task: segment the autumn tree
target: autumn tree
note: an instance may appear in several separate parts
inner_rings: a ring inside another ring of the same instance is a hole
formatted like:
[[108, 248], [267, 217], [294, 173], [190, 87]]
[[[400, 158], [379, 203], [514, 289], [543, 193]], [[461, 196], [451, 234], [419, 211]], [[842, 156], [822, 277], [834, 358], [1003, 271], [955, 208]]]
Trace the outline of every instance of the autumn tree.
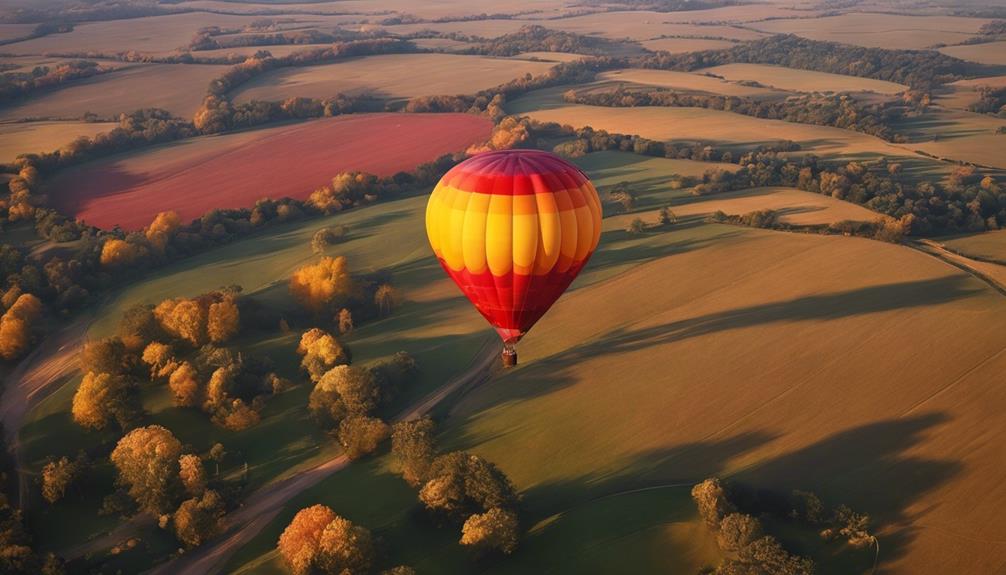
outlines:
[[207, 309], [196, 300], [181, 298], [179, 299], [169, 299], [162, 302], [155, 308], [154, 313], [164, 330], [172, 336], [185, 341], [195, 347], [205, 344], [208, 338], [206, 333], [207, 317]]
[[209, 305], [207, 323], [207, 333], [210, 341], [214, 343], [224, 343], [238, 333], [240, 326], [240, 316], [238, 306], [232, 294], [224, 294], [220, 300]]
[[213, 417], [213, 422], [231, 431], [239, 431], [251, 428], [259, 424], [261, 420], [261, 416], [255, 406], [247, 403], [243, 400], [239, 398], [231, 400], [229, 404], [215, 413]]
[[179, 459], [179, 477], [185, 490], [192, 496], [201, 496], [207, 487], [207, 479], [203, 463], [199, 456], [192, 454], [184, 454]]
[[129, 308], [123, 315], [119, 322], [118, 331], [119, 338], [129, 350], [140, 350], [160, 336], [160, 327], [154, 314], [154, 307], [150, 305], [139, 304]]
[[379, 286], [376, 291], [374, 297], [374, 303], [380, 316], [387, 316], [397, 307], [399, 300], [399, 296], [397, 290], [389, 284], [385, 283]]
[[181, 407], [192, 407], [199, 404], [200, 392], [200, 386], [198, 373], [193, 365], [186, 361], [177, 367], [171, 374], [169, 381], [169, 387], [172, 392], [175, 405]]
[[127, 349], [123, 341], [116, 336], [102, 339], [87, 341], [82, 348], [79, 357], [81, 369], [97, 373], [116, 374], [122, 374], [131, 370], [136, 358]]
[[431, 464], [427, 474], [428, 478], [420, 490], [420, 499], [429, 510], [457, 517], [462, 517], [473, 512], [486, 511], [495, 507], [512, 509], [517, 500], [516, 492], [506, 475], [493, 464], [476, 455], [458, 451], [438, 456]]
[[334, 575], [361, 573], [370, 573], [375, 557], [375, 549], [370, 531], [365, 528], [354, 524], [348, 520], [337, 516], [325, 526], [320, 535], [316, 563], [322, 573]]
[[168, 244], [181, 226], [181, 220], [178, 214], [174, 211], [159, 212], [152, 222], [146, 229], [144, 233], [151, 246], [160, 253], [164, 253]]
[[760, 521], [752, 516], [740, 513], [732, 513], [722, 518], [716, 535], [719, 548], [728, 555], [735, 556], [743, 549], [764, 535]]
[[43, 307], [39, 299], [31, 294], [21, 293], [0, 318], [0, 358], [7, 360], [17, 359], [26, 353], [32, 342], [33, 327], [41, 316]]
[[301, 366], [309, 375], [312, 381], [318, 382], [326, 372], [339, 365], [349, 363], [351, 357], [348, 349], [341, 345], [334, 336], [318, 328], [313, 328], [302, 335], [297, 351], [302, 357]]
[[351, 415], [340, 422], [338, 429], [338, 439], [349, 459], [356, 459], [370, 453], [374, 452], [383, 440], [387, 438], [390, 432], [389, 426], [380, 419], [361, 415]]
[[724, 517], [737, 510], [727, 497], [725, 489], [718, 478], [709, 478], [693, 487], [691, 494], [698, 508], [700, 515], [712, 529], [718, 529], [720, 524]]
[[338, 329], [340, 335], [348, 335], [353, 331], [354, 327], [352, 313], [347, 308], [342, 308], [339, 312], [337, 317]]
[[169, 430], [161, 426], [153, 425], [135, 429], [120, 439], [110, 457], [118, 473], [117, 482], [127, 488], [129, 494], [142, 510], [155, 514], [167, 513], [173, 508], [182, 487], [179, 477], [179, 460], [182, 449], [181, 444]]
[[145, 347], [141, 357], [142, 361], [150, 367], [150, 376], [152, 380], [169, 376], [179, 365], [176, 360], [174, 355], [174, 351], [170, 345], [154, 341]]
[[211, 413], [227, 405], [231, 398], [230, 395], [238, 370], [237, 366], [228, 366], [218, 368], [214, 370], [206, 387], [205, 398], [203, 406], [204, 410]]
[[103, 429], [114, 421], [124, 430], [133, 425], [138, 418], [140, 411], [135, 385], [122, 376], [103, 373], [88, 372], [83, 378], [72, 400], [71, 413], [75, 422], [84, 427], [94, 429]]
[[311, 243], [313, 254], [323, 255], [330, 246], [338, 243], [344, 239], [348, 233], [348, 228], [343, 225], [338, 226], [333, 226], [320, 229], [313, 235]]
[[460, 543], [484, 551], [499, 551], [505, 554], [511, 554], [517, 547], [519, 535], [519, 528], [517, 516], [513, 512], [498, 508], [492, 508], [484, 513], [471, 515], [463, 525]]
[[342, 419], [348, 415], [367, 415], [377, 406], [381, 394], [372, 373], [368, 370], [346, 365], [339, 365], [326, 372], [314, 387], [309, 399], [309, 409], [323, 427], [330, 429], [336, 427]]
[[137, 264], [144, 255], [144, 249], [140, 246], [121, 239], [112, 238], [105, 241], [102, 247], [100, 258], [100, 262], [103, 267], [109, 269], [123, 269]]
[[391, 452], [404, 479], [413, 486], [418, 486], [426, 474], [435, 452], [434, 439], [435, 424], [431, 418], [424, 418], [396, 423], [393, 427]]
[[295, 271], [290, 280], [289, 289], [294, 298], [311, 311], [319, 314], [328, 309], [337, 309], [359, 294], [359, 289], [349, 272], [345, 256], [334, 257], [325, 256], [317, 263], [304, 266]]
[[279, 553], [294, 575], [308, 575], [315, 568], [319, 549], [319, 545], [322, 533], [328, 525], [338, 517], [329, 507], [320, 504], [302, 509], [297, 513], [278, 539], [278, 549]]
[[202, 494], [183, 501], [173, 515], [174, 530], [179, 540], [189, 548], [197, 547], [218, 533], [220, 529], [221, 520], [224, 515], [225, 509], [223, 500], [215, 490], [205, 490]]
[[82, 459], [73, 460], [65, 456], [58, 459], [49, 461], [42, 469], [42, 494], [46, 501], [51, 504], [56, 503], [64, 497], [69, 486], [79, 479], [84, 469], [84, 463]]

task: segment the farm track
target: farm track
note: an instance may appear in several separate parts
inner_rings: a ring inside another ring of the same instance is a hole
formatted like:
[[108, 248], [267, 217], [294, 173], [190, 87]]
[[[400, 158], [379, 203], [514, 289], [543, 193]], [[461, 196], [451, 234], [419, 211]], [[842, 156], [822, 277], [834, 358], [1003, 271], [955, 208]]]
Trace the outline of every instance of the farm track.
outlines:
[[[178, 558], [156, 567], [148, 572], [154, 575], [203, 575], [218, 572], [229, 557], [261, 532], [282, 510], [287, 501], [344, 468], [350, 463], [349, 459], [341, 455], [285, 479], [264, 486], [248, 497], [243, 505], [226, 518], [222, 535], [206, 545]], [[424, 416], [453, 394], [467, 391], [490, 380], [499, 351], [493, 338], [488, 338], [472, 360], [467, 370], [410, 406], [394, 418], [395, 422], [409, 420]], [[153, 519], [146, 515], [139, 515], [103, 536], [65, 551], [65, 558], [70, 559], [111, 547], [133, 536], [139, 528], [152, 523]]]

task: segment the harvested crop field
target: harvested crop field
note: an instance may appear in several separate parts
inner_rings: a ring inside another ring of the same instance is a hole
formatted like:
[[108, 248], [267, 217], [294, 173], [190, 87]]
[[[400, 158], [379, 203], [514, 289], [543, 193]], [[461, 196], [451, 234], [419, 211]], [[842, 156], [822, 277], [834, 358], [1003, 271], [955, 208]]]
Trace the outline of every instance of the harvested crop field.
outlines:
[[905, 91], [908, 87], [897, 83], [860, 77], [759, 64], [728, 64], [699, 70], [699, 72], [715, 74], [731, 81], [756, 81], [763, 85], [783, 90], [806, 92], [851, 92], [866, 91], [884, 94], [895, 94]]
[[784, 96], [780, 92], [768, 88], [755, 86], [747, 86], [702, 74], [676, 71], [644, 69], [626, 69], [614, 71], [605, 72], [598, 75], [598, 80], [639, 84], [678, 90], [703, 92], [713, 94], [743, 97], [769, 97]]
[[264, 100], [278, 100], [293, 96], [324, 98], [340, 93], [349, 94], [369, 93], [383, 98], [407, 98], [417, 96], [466, 94], [493, 87], [529, 73], [540, 74], [551, 68], [554, 63], [489, 57], [446, 54], [390, 54], [351, 59], [333, 64], [279, 69], [262, 75], [244, 84], [232, 94], [235, 101]]
[[45, 118], [78, 118], [89, 112], [104, 118], [114, 118], [119, 114], [143, 108], [162, 108], [180, 117], [191, 118], [201, 104], [207, 87], [211, 80], [221, 75], [224, 69], [219, 66], [188, 64], [147, 64], [133, 66], [67, 84], [66, 87], [41, 93], [27, 101], [0, 110], [0, 119]]
[[898, 49], [922, 49], [938, 44], [954, 44], [967, 39], [975, 34], [983, 24], [988, 23], [988, 19], [944, 16], [912, 16], [897, 14], [853, 13], [817, 18], [785, 19], [751, 23], [754, 28], [767, 32], [793, 34], [815, 40], [831, 41], [870, 47]]
[[69, 143], [73, 140], [82, 136], [91, 137], [99, 133], [108, 131], [118, 126], [118, 123], [100, 122], [45, 122], [0, 123], [0, 161], [7, 162], [14, 160], [19, 154], [49, 152]]
[[5, 46], [5, 51], [15, 54], [40, 54], [52, 52], [65, 53], [93, 52], [112, 53], [128, 50], [135, 50], [147, 53], [163, 53], [187, 46], [193, 36], [200, 28], [216, 25], [223, 27], [239, 27], [252, 22], [256, 17], [191, 12], [182, 14], [81, 23], [76, 24], [74, 30], [68, 33], [50, 35]]
[[847, 220], [852, 221], [871, 221], [881, 217], [877, 213], [858, 205], [843, 201], [829, 196], [786, 187], [765, 187], [748, 189], [683, 200], [679, 203], [672, 204], [671, 208], [676, 216], [708, 215], [716, 211], [721, 211], [729, 215], [740, 215], [759, 210], [772, 210], [778, 212], [780, 222], [800, 226], [829, 224]]
[[1006, 229], [939, 239], [942, 243], [951, 250], [972, 258], [1002, 262], [1006, 262]]
[[1006, 169], [1006, 134], [996, 132], [1001, 129], [1006, 130], [1006, 120], [989, 115], [957, 110], [950, 110], [931, 108], [921, 115], [903, 123], [899, 128], [907, 133], [912, 141], [906, 146], [942, 158], [996, 168]]
[[1006, 41], [1000, 41], [978, 44], [951, 46], [940, 48], [939, 51], [949, 56], [988, 65], [1006, 65]]
[[487, 138], [492, 125], [488, 119], [468, 114], [382, 114], [351, 115], [223, 136], [197, 138], [138, 153], [120, 155], [58, 173], [49, 186], [51, 201], [58, 209], [104, 229], [118, 224], [125, 229], [138, 229], [148, 224], [159, 211], [176, 210], [184, 220], [195, 219], [211, 209], [249, 206], [262, 197], [280, 198], [286, 196], [303, 199], [341, 171], [363, 171], [385, 176], [404, 171], [448, 153], [460, 151]]
[[988, 431], [1006, 424], [999, 406], [1005, 395], [997, 375], [1006, 365], [1006, 300], [986, 284], [932, 257], [902, 247], [863, 239], [793, 234], [734, 228], [734, 235], [703, 243], [692, 229], [671, 228], [678, 252], [638, 266], [610, 281], [566, 294], [521, 344], [523, 366], [468, 394], [450, 419], [452, 447], [468, 449], [498, 464], [524, 493], [524, 507], [534, 522], [562, 512], [570, 499], [589, 500], [650, 486], [695, 482], [714, 474], [786, 494], [791, 489], [812, 490], [832, 504], [844, 503], [869, 513], [881, 543], [880, 568], [890, 573], [994, 573], [1003, 567], [1004, 542], [993, 540], [1003, 500], [999, 473], [987, 462], [1003, 460], [1004, 450]]

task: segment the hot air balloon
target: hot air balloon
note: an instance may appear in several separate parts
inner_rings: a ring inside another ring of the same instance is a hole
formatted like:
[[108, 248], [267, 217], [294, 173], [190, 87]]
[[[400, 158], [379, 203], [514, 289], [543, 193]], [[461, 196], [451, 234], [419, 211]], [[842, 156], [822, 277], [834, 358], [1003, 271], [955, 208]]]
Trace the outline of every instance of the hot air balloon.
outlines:
[[458, 164], [444, 175], [431, 194], [426, 211], [426, 226], [430, 244], [445, 271], [503, 339], [503, 364], [509, 366], [516, 365], [516, 344], [564, 292], [587, 262], [600, 240], [601, 206], [596, 190], [580, 169], [550, 153], [534, 150], [507, 150], [481, 153]]

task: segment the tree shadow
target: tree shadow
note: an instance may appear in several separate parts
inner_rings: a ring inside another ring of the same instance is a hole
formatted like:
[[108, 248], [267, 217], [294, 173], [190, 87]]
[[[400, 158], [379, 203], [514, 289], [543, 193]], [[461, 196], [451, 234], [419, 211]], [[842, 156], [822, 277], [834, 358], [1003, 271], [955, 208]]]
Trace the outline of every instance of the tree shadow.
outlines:
[[[945, 459], [930, 459], [908, 453], [923, 442], [933, 429], [951, 420], [946, 413], [932, 412], [907, 418], [889, 419], [847, 429], [808, 446], [755, 465], [734, 475], [736, 481], [785, 495], [794, 489], [814, 491], [829, 505], [848, 504], [858, 511], [869, 514], [874, 519], [874, 529], [886, 528], [882, 538], [882, 561], [889, 561], [903, 556], [909, 544], [918, 535], [919, 527], [911, 525], [918, 514], [908, 512], [909, 507], [924, 500], [925, 495], [954, 478], [963, 468], [962, 462]], [[938, 500], [925, 505], [930, 508], [940, 505]]]
[[[930, 492], [954, 478], [963, 468], [960, 462], [925, 458], [907, 453], [920, 444], [933, 429], [950, 420], [946, 414], [936, 412], [907, 418], [884, 420], [847, 429], [807, 446], [726, 475], [731, 460], [783, 437], [767, 431], [751, 431], [722, 440], [702, 441], [639, 453], [632, 462], [615, 471], [533, 486], [524, 492], [522, 506], [532, 523], [577, 509], [603, 499], [626, 495], [645, 490], [670, 489], [687, 489], [709, 477], [719, 476], [727, 481], [744, 511], [755, 514], [771, 511], [784, 517], [788, 512], [789, 493], [795, 489], [816, 492], [830, 508], [843, 503], [874, 518], [873, 531], [883, 527], [881, 564], [903, 556], [919, 529], [910, 525], [914, 518], [908, 514], [908, 508], [922, 500]], [[684, 512], [680, 509], [663, 510], [665, 523], [695, 518], [694, 506]], [[561, 522], [551, 520], [541, 531], [552, 529]]]

